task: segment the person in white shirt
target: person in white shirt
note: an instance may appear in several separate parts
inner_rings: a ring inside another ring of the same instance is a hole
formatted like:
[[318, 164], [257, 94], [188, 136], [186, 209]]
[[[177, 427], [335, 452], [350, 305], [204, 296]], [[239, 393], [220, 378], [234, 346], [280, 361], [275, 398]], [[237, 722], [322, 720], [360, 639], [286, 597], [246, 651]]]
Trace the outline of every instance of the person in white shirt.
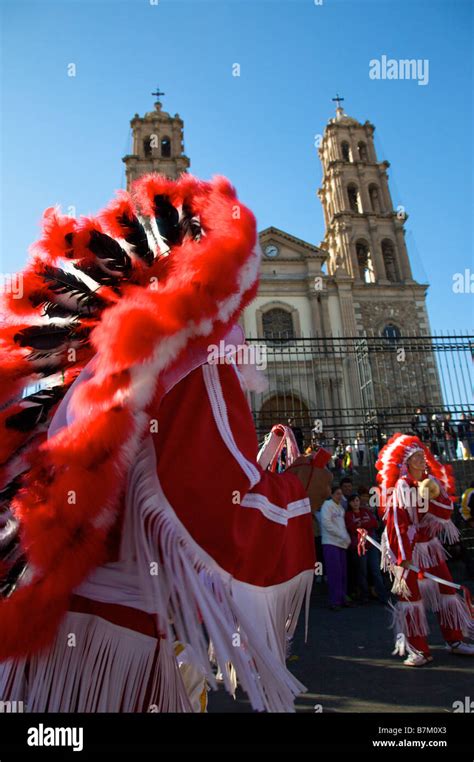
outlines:
[[344, 508], [341, 503], [342, 491], [339, 486], [333, 486], [331, 498], [324, 502], [320, 514], [322, 542], [325, 571], [328, 580], [329, 596], [329, 609], [336, 611], [349, 605], [346, 601], [347, 579], [347, 549], [350, 544], [350, 537], [346, 529]]

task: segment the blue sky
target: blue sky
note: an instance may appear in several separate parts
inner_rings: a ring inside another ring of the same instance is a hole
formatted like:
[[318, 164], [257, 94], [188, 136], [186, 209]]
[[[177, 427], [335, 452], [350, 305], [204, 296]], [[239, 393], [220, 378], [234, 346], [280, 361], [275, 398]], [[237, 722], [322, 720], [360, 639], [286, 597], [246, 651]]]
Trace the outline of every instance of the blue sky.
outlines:
[[[0, 235], [2, 273], [11, 273], [24, 265], [28, 245], [38, 237], [38, 222], [44, 208], [57, 203], [82, 215], [97, 211], [125, 181], [121, 158], [130, 148], [130, 118], [153, 108], [152, 90], [158, 85], [164, 91], [163, 108], [185, 120], [185, 147], [193, 173], [206, 179], [217, 173], [227, 175], [256, 215], [260, 229], [273, 225], [318, 245], [324, 236], [322, 211], [316, 194], [322, 172], [313, 140], [335, 111], [331, 98], [339, 91], [348, 114], [375, 124], [378, 156], [391, 162], [389, 174], [394, 205], [403, 204], [408, 212], [407, 241], [416, 278], [431, 285], [428, 304], [432, 327], [438, 331], [472, 329], [472, 294], [453, 293], [453, 274], [469, 269], [474, 273], [472, 215], [473, 211], [472, 8], [471, 0], [324, 0], [320, 6], [312, 0], [72, 0], [27, 2], [23, 0], [0, 0], [2, 23], [1, 97], [2, 101]], [[415, 81], [369, 79], [369, 60], [382, 57], [429, 59], [429, 83], [422, 87]], [[66, 76], [68, 63], [76, 64], [76, 78]], [[241, 77], [232, 77], [232, 64], [240, 63]]]

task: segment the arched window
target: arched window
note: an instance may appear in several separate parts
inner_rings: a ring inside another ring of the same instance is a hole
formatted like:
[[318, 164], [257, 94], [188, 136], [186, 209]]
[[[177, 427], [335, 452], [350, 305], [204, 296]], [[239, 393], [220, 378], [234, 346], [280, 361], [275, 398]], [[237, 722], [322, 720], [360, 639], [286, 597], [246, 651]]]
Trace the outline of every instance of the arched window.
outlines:
[[347, 141], [343, 141], [341, 144], [341, 152], [343, 161], [345, 161], [350, 162], [351, 160], [349, 143]]
[[273, 308], [263, 313], [262, 318], [263, 333], [265, 340], [270, 342], [281, 343], [295, 338], [295, 334], [292, 315], [289, 311], [279, 308]]
[[401, 333], [399, 328], [395, 324], [390, 323], [385, 325], [381, 333], [384, 338], [391, 342], [395, 342], [401, 337]]
[[356, 244], [356, 252], [360, 279], [367, 283], [373, 283], [375, 279], [374, 276], [372, 260], [369, 248], [366, 242], [362, 241], [358, 241]]
[[350, 184], [347, 188], [347, 193], [349, 202], [349, 206], [352, 211], [358, 213], [362, 211], [360, 203], [359, 193], [356, 184]]
[[382, 211], [381, 208], [379, 191], [376, 185], [373, 184], [369, 186], [369, 195], [371, 206], [371, 210], [375, 213], [379, 213]]
[[169, 137], [168, 136], [164, 136], [161, 141], [161, 156], [165, 158], [169, 158], [171, 155], [171, 142]]
[[390, 239], [383, 240], [381, 245], [386, 275], [387, 279], [392, 282], [396, 282], [400, 281], [397, 265], [394, 245]]
[[148, 158], [152, 156], [152, 151], [151, 136], [147, 136], [143, 141], [143, 148], [144, 156]]
[[368, 159], [367, 147], [365, 143], [361, 140], [358, 144], [358, 148], [359, 160], [363, 161], [367, 161]]

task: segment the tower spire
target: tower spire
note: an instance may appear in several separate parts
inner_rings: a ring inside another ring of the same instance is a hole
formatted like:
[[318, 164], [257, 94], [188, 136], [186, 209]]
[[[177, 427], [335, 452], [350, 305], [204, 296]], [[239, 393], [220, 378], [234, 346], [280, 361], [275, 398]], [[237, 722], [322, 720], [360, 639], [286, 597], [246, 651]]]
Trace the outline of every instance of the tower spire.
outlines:
[[157, 87], [155, 92], [151, 92], [152, 96], [156, 96], [159, 100], [160, 96], [165, 95], [165, 93], [161, 91], [160, 91], [159, 87]]
[[341, 103], [345, 100], [342, 96], [341, 98], [336, 92], [336, 97], [331, 100], [337, 103], [336, 112], [336, 119], [340, 119], [344, 114], [344, 110], [341, 105]]

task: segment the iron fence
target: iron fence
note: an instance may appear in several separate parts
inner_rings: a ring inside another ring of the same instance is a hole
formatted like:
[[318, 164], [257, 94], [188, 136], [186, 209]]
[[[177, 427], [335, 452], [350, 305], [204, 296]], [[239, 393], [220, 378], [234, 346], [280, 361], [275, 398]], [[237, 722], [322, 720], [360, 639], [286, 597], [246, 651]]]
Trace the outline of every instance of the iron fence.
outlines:
[[391, 434], [397, 431], [417, 433], [441, 459], [453, 461], [470, 460], [474, 432], [474, 400], [471, 369], [474, 356], [474, 335], [458, 333], [420, 336], [296, 338], [288, 335], [246, 339], [250, 345], [258, 345], [258, 357], [263, 360], [269, 388], [261, 393], [250, 393], [250, 403], [260, 441], [274, 423], [294, 420], [294, 426], [302, 430], [305, 447], [317, 441], [331, 448], [353, 445], [358, 434], [365, 447], [365, 461], [372, 469], [377, 452]]

